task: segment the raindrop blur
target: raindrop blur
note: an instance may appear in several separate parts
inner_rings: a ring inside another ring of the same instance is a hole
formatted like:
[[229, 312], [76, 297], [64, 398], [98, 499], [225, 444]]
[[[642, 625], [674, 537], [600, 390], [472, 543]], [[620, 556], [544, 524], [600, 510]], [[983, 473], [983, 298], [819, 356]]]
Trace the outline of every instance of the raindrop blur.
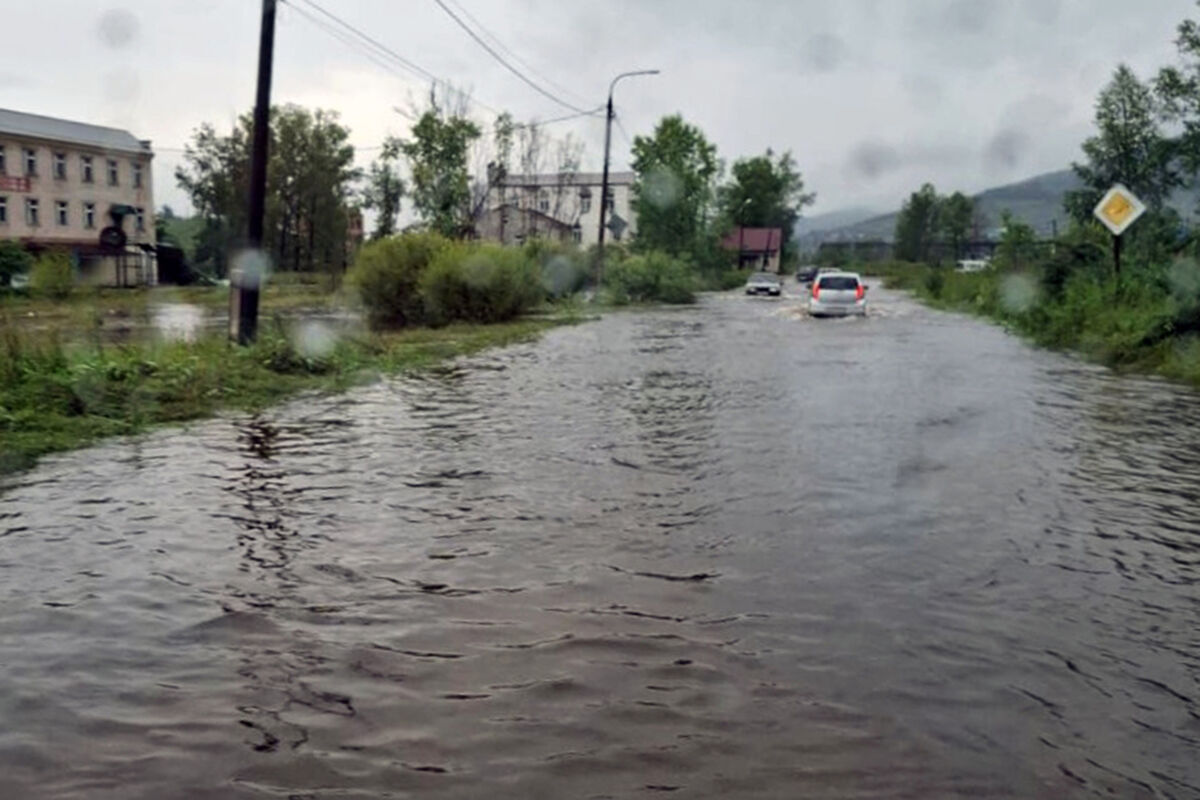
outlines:
[[1200, 298], [1200, 265], [1193, 258], [1180, 258], [1175, 260], [1168, 271], [1167, 279], [1173, 293], [1184, 299], [1195, 299]]
[[138, 75], [132, 71], [115, 71], [107, 74], [104, 79], [103, 90], [106, 99], [111, 103], [125, 103], [136, 99], [140, 90], [140, 81]]
[[137, 18], [127, 9], [115, 8], [102, 13], [98, 25], [100, 39], [107, 46], [114, 49], [122, 49], [132, 44], [136, 38], [139, 30], [139, 24]]
[[836, 70], [844, 60], [847, 48], [845, 42], [837, 36], [830, 34], [816, 34], [808, 39], [802, 50], [804, 64], [814, 72], [822, 73]]
[[985, 157], [991, 165], [1006, 168], [1012, 168], [1018, 166], [1030, 144], [1029, 137], [1019, 130], [1011, 129], [1000, 130], [990, 141], [985, 148]]
[[1005, 277], [1001, 284], [1001, 302], [1004, 308], [1012, 313], [1023, 313], [1031, 309], [1037, 300], [1038, 290], [1037, 284], [1031, 276], [1023, 274], [1012, 274]]
[[858, 144], [851, 154], [849, 162], [850, 168], [857, 173], [869, 179], [874, 179], [898, 167], [900, 163], [899, 155], [894, 148], [881, 142], [869, 141]]
[[654, 168], [646, 177], [642, 190], [646, 199], [652, 204], [660, 208], [667, 208], [676, 204], [681, 196], [683, 187], [679, 178], [671, 170], [664, 167]]
[[572, 260], [562, 255], [556, 255], [549, 259], [543, 267], [542, 281], [547, 293], [556, 298], [570, 293], [575, 287], [580, 276], [580, 270]]
[[317, 320], [307, 320], [296, 325], [292, 332], [293, 345], [300, 354], [309, 358], [321, 358], [329, 355], [337, 345], [338, 335], [328, 324]]
[[257, 287], [266, 282], [269, 277], [271, 265], [269, 256], [265, 252], [258, 250], [243, 250], [233, 258], [231, 277], [238, 284], [247, 287]]

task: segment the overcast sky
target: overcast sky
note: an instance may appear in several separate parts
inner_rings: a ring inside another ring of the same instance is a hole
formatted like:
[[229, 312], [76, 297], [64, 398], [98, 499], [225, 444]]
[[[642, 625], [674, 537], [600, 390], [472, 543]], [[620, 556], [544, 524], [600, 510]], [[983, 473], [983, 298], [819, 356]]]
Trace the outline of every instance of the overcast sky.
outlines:
[[[446, 0], [465, 10], [533, 70], [534, 81], [552, 80], [568, 102], [599, 106], [614, 73], [641, 68], [661, 68], [662, 75], [621, 82], [615, 100], [628, 136], [649, 132], [658, 118], [677, 111], [704, 130], [727, 162], [771, 148], [793, 151], [810, 189], [819, 195], [813, 214], [857, 205], [888, 210], [926, 179], [942, 190], [976, 191], [1068, 165], [1090, 130], [1094, 97], [1119, 62], [1128, 62], [1143, 78], [1175, 59], [1174, 28], [1184, 17], [1200, 15], [1191, 0], [610, 0]], [[260, 3], [256, 0], [128, 0], [113, 4], [66, 0], [8, 3], [0, 73], [0, 106], [120, 127], [154, 141], [156, 203], [188, 208], [172, 174], [191, 131], [205, 120], [224, 128], [253, 102]], [[273, 99], [338, 110], [358, 146], [377, 146], [387, 133], [404, 135], [408, 121], [391, 109], [420, 100], [429, 83], [396, 67], [391, 72], [311, 23], [287, 4], [280, 4]], [[479, 101], [524, 119], [556, 117], [569, 112], [520, 82], [465, 35], [433, 0], [317, 0], [323, 6], [426, 70], [470, 89]], [[584, 168], [600, 168], [604, 120], [587, 118], [552, 126], [557, 135], [572, 131], [586, 142]], [[613, 136], [614, 166], [627, 166], [629, 145], [619, 128]]]

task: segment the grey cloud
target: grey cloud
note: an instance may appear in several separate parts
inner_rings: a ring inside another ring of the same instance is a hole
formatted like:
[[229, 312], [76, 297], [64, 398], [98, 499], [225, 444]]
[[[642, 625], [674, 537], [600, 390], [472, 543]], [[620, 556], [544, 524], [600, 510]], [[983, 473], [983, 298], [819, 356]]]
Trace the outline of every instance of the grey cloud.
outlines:
[[874, 180], [899, 167], [901, 162], [900, 155], [894, 147], [879, 141], [864, 141], [856, 145], [849, 156], [847, 167], [853, 173], [870, 180]]

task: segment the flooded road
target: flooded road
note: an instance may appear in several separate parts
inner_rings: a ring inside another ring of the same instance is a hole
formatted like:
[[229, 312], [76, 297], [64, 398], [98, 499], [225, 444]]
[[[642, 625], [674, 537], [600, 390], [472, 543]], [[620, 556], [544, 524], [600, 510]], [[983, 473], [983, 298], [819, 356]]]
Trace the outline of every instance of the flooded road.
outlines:
[[259, 417], [234, 416], [51, 458], [0, 487], [0, 798], [1075, 798], [1200, 798], [1200, 396], [1159, 381], [1124, 377], [1028, 346], [979, 320], [933, 312], [876, 287], [868, 320], [806, 320], [798, 303], [711, 295], [696, 308], [616, 314], [414, 378], [374, 383], [343, 396], [304, 398]]

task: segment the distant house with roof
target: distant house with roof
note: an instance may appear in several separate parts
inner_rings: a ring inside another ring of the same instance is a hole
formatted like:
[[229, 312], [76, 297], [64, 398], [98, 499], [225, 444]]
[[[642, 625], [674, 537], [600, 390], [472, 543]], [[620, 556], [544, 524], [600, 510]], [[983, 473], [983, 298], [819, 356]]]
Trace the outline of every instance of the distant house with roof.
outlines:
[[722, 240], [722, 247], [737, 254], [739, 269], [756, 269], [775, 273], [779, 272], [782, 243], [782, 228], [767, 228], [737, 227]]
[[[494, 180], [475, 222], [476, 235], [481, 238], [511, 244], [520, 243], [533, 236], [589, 246], [598, 242], [602, 173], [561, 172], [557, 173], [504, 175]], [[632, 211], [633, 172], [609, 172], [608, 241], [628, 240], [637, 230]]]
[[157, 282], [152, 172], [153, 154], [149, 140], [139, 140], [127, 131], [0, 108], [0, 238], [17, 240], [33, 253], [57, 248], [70, 252], [83, 280], [96, 285], [115, 286], [151, 285]]

